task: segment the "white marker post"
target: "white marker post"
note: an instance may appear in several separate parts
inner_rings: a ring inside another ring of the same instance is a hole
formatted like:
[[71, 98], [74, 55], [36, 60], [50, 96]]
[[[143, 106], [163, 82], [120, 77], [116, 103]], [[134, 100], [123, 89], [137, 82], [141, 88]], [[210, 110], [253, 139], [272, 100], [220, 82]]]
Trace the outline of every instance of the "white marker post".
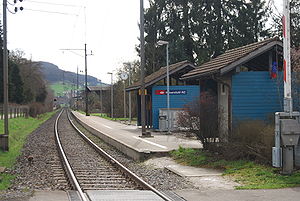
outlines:
[[290, 47], [290, 4], [289, 0], [284, 0], [283, 3], [283, 17], [282, 21], [283, 25], [283, 47], [284, 53], [283, 51], [284, 59], [283, 63], [284, 71], [284, 111], [291, 114], [292, 116], [293, 106], [292, 100], [291, 79], [291, 68]]

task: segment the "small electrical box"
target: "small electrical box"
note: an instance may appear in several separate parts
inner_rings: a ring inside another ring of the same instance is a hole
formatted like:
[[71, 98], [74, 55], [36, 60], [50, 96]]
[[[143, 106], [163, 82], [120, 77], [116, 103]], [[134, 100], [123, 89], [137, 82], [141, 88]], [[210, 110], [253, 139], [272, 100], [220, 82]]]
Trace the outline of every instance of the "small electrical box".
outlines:
[[299, 120], [291, 119], [281, 119], [280, 122], [281, 138], [283, 146], [295, 146], [298, 144], [300, 133], [300, 123], [297, 121]]

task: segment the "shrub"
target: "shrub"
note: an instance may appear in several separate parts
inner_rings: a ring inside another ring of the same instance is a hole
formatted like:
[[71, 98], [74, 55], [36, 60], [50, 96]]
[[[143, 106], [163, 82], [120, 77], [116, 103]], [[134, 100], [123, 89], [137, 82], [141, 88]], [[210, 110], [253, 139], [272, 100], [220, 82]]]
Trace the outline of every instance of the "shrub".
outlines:
[[203, 144], [203, 148], [206, 149], [212, 143], [216, 143], [218, 136], [218, 110], [217, 101], [215, 97], [211, 93], [207, 92], [202, 92], [200, 97], [186, 105], [183, 112], [179, 113], [177, 122], [179, 126], [185, 128], [189, 132], [194, 133], [201, 142]]
[[274, 141], [274, 126], [258, 120], [249, 120], [247, 121], [243, 121], [238, 123], [233, 132], [230, 138], [228, 143], [221, 143], [216, 147], [210, 147], [210, 150], [218, 153], [222, 155], [226, 159], [231, 160], [235, 160], [244, 159], [253, 160], [265, 163], [269, 163], [271, 160], [271, 154], [272, 148]]
[[52, 111], [52, 108], [48, 108], [50, 107], [46, 105], [41, 103], [35, 102], [30, 104], [29, 105], [29, 116], [36, 118], [34, 117], [36, 117], [40, 114], [41, 114]]

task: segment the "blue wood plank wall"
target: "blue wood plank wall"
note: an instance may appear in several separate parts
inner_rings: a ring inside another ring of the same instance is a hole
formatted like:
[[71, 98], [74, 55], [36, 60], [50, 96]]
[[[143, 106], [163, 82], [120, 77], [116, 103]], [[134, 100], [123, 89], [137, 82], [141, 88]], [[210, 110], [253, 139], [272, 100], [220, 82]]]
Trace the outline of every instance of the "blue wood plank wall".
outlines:
[[[200, 87], [196, 85], [190, 86], [170, 86], [170, 108], [182, 108], [187, 104], [199, 97], [200, 91]], [[163, 91], [167, 89], [167, 87], [165, 86], [154, 86], [152, 89], [152, 116], [153, 128], [158, 130], [159, 126], [159, 109], [162, 108], [167, 108], [167, 96], [166, 94], [162, 95], [157, 95], [156, 93], [162, 90]]]
[[251, 119], [266, 120], [273, 114], [278, 111], [283, 111], [283, 92], [282, 73], [279, 74], [277, 79], [271, 79], [269, 72], [261, 71], [256, 71], [254, 72], [242, 72], [233, 76], [232, 79], [232, 102], [233, 124], [239, 121]]

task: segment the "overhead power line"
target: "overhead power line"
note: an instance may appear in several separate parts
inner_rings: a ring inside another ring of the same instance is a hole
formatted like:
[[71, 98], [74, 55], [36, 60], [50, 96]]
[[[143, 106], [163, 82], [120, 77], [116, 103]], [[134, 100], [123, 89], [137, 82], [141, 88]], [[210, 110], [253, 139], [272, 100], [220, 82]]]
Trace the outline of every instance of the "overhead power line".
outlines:
[[56, 3], [50, 2], [46, 2], [36, 1], [30, 0], [26, 0], [26, 2], [28, 2], [40, 4], [44, 4], [53, 5], [59, 6], [74, 7], [83, 7], [81, 5], [77, 5], [67, 4]]
[[72, 13], [59, 12], [55, 11], [49, 11], [45, 10], [31, 9], [27, 8], [25, 9], [24, 7], [24, 10], [26, 10], [38, 12], [51, 13], [56, 14], [67, 15], [78, 16], [78, 14]]

